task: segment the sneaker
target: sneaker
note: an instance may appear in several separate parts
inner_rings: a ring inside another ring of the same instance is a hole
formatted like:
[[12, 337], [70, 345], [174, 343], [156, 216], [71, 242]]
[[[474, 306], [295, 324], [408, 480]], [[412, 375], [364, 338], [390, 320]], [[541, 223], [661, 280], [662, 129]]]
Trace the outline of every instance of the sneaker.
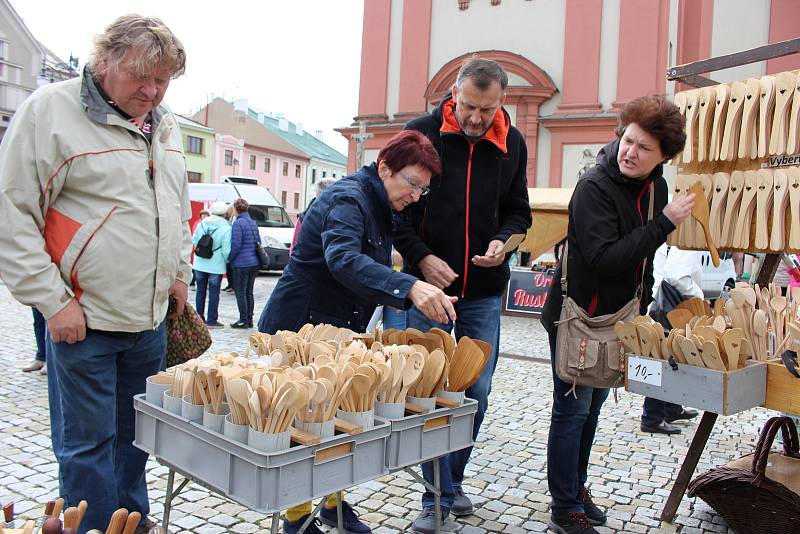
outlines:
[[42, 367], [39, 372], [40, 375], [46, 376], [48, 371], [47, 370], [47, 366], [46, 361], [45, 363]]
[[30, 372], [37, 371], [41, 370], [44, 366], [46, 362], [39, 360], [35, 360], [21, 370], [26, 373]]
[[578, 498], [583, 503], [586, 516], [590, 523], [594, 525], [602, 525], [606, 523], [607, 518], [606, 513], [594, 504], [589, 490], [582, 486], [579, 491]]
[[[425, 507], [413, 523], [412, 528], [413, 532], [421, 534], [435, 534], [435, 513], [433, 507]], [[441, 523], [440, 528], [444, 525], [446, 519], [449, 514], [449, 510], [445, 508], [441, 508]]]
[[[366, 524], [360, 521], [358, 513], [346, 501], [342, 501], [342, 505], [343, 525], [345, 534], [369, 534], [373, 531]], [[319, 517], [322, 523], [333, 528], [337, 526], [337, 509], [323, 506], [320, 512]]]
[[474, 510], [473, 504], [469, 498], [465, 494], [460, 486], [454, 486], [454, 499], [452, 507], [450, 511], [454, 516], [462, 516], [471, 515]]
[[682, 420], [690, 420], [696, 418], [699, 414], [698, 410], [683, 408], [679, 414], [669, 417], [665, 417], [664, 421], [667, 423], [671, 423], [675, 421]]
[[212, 323], [206, 322], [206, 326], [209, 328], [224, 328], [224, 325], [221, 323], [217, 321], [216, 321]]
[[240, 320], [240, 321], [235, 322], [230, 324], [230, 327], [236, 329], [242, 329], [251, 327], [247, 323]]
[[579, 512], [573, 512], [566, 514], [551, 514], [551, 518], [548, 524], [550, 530], [558, 534], [599, 534], [599, 531], [593, 528], [585, 513]]
[[[310, 515], [306, 515], [295, 521], [290, 521], [284, 518], [283, 529], [284, 534], [296, 534], [308, 518]], [[318, 526], [320, 522], [319, 518], [314, 518], [314, 520], [310, 523], [308, 527], [304, 532], [304, 534], [325, 534]]]

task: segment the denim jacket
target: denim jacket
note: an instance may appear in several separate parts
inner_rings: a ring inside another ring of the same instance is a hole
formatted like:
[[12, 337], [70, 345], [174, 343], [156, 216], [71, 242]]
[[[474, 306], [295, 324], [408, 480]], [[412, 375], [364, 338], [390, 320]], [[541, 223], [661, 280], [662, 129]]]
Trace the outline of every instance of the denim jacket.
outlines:
[[326, 323], [359, 331], [364, 331], [374, 310], [379, 303], [401, 308], [408, 307], [406, 297], [417, 278], [393, 270], [391, 266], [392, 211], [385, 188], [373, 163], [333, 184], [307, 210], [296, 246], [259, 321], [259, 331], [270, 333], [280, 330], [296, 330], [306, 323]]

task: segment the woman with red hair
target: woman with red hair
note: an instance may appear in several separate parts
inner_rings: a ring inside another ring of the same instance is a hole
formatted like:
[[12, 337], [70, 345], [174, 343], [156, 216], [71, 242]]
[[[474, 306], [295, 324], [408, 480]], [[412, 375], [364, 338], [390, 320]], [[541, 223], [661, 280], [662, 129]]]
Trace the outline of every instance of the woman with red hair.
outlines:
[[[429, 140], [418, 131], [403, 131], [391, 139], [380, 152], [376, 162], [334, 183], [310, 206], [305, 216], [295, 248], [258, 322], [258, 330], [271, 334], [279, 330], [297, 331], [306, 323], [316, 324], [325, 323], [363, 333], [377, 305], [382, 304], [407, 309], [412, 303], [433, 320], [444, 323], [457, 319], [451, 299], [436, 287], [407, 274], [392, 270], [391, 261], [393, 216], [428, 193], [431, 177], [442, 172], [439, 157]], [[287, 511], [284, 532], [290, 534], [297, 532], [312, 510], [309, 503]], [[345, 501], [344, 506], [344, 531], [365, 534], [371, 531]], [[325, 523], [336, 527], [335, 500], [329, 498], [319, 517]], [[312, 522], [306, 533], [322, 533]]]

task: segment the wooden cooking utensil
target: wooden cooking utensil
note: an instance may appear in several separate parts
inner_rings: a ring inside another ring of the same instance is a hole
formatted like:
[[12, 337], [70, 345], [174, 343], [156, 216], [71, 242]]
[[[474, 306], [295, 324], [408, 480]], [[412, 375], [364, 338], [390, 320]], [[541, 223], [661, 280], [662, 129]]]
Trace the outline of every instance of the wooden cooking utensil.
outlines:
[[88, 508], [88, 502], [85, 500], [81, 500], [78, 505], [77, 510], [78, 508], [78, 514], [75, 527], [73, 527], [77, 530], [79, 528], [81, 523]]
[[719, 267], [720, 263], [720, 259], [714, 242], [710, 232], [709, 223], [709, 207], [701, 182], [697, 182], [691, 187], [690, 192], [695, 194], [694, 203], [692, 209], [692, 217], [696, 219], [703, 229], [708, 249], [711, 255], [714, 266]]
[[757, 175], [756, 171], [744, 171], [744, 188], [738, 218], [735, 229], [734, 238], [732, 246], [735, 248], [746, 249], [750, 248], [751, 227], [752, 215], [756, 205], [757, 183]]
[[512, 252], [525, 240], [526, 234], [522, 233], [517, 234], [513, 234], [507, 239], [502, 248], [497, 254], [506, 254]]
[[729, 100], [720, 150], [719, 160], [726, 161], [731, 161], [737, 158], [738, 151], [738, 139], [741, 128], [741, 121], [747, 89], [745, 84], [740, 82], [733, 82], [730, 87]]
[[800, 249], [800, 168], [796, 167], [790, 167], [784, 170], [787, 176], [789, 196], [790, 227], [789, 232], [789, 248], [795, 250]]
[[135, 511], [129, 514], [126, 520], [122, 534], [134, 534], [134, 533], [140, 522], [141, 518], [141, 512]]
[[709, 161], [720, 161], [720, 146], [723, 138], [725, 121], [729, 102], [729, 89], [727, 85], [723, 84], [718, 84], [715, 89], [716, 94], [714, 114], [711, 130], [711, 137], [709, 151]]
[[667, 313], [667, 317], [669, 321], [673, 328], [685, 328], [686, 325], [693, 316], [689, 310], [681, 309], [676, 308]]
[[786, 172], [782, 169], [776, 169], [773, 175], [773, 210], [771, 234], [769, 244], [769, 249], [776, 252], [784, 251], [786, 242], [786, 227], [785, 222], [786, 210], [789, 202], [788, 179]]
[[736, 370], [738, 367], [739, 358], [741, 350], [741, 342], [744, 335], [741, 329], [737, 328], [733, 328], [722, 334], [721, 341], [727, 360], [727, 366], [728, 370]]
[[774, 191], [773, 186], [772, 169], [759, 169], [756, 173], [757, 185], [756, 208], [756, 220], [755, 239], [754, 244], [757, 249], [763, 250], [769, 247], [768, 217], [772, 202]]
[[746, 90], [744, 108], [743, 107], [738, 153], [738, 159], [756, 159], [758, 152], [757, 129], [757, 121], [759, 110], [759, 103], [761, 90], [760, 85], [760, 80], [756, 78], [752, 78], [745, 81]]
[[788, 135], [787, 139], [786, 154], [794, 154], [800, 151], [800, 132], [798, 131], [800, 128], [800, 74], [795, 81], [794, 93], [792, 101], [791, 111], [789, 117]]
[[699, 367], [705, 367], [705, 365], [700, 354], [700, 351], [693, 341], [682, 336], [677, 336], [676, 340], [684, 357], [686, 360], [687, 364]]
[[[709, 218], [710, 220], [710, 204], [713, 192], [713, 182], [712, 175], [706, 174], [697, 174], [692, 184], [693, 185], [698, 182], [702, 185], [703, 197], [709, 207]], [[698, 248], [707, 248], [705, 244], [706, 242], [704, 231], [702, 225], [695, 223], [694, 228], [695, 233], [693, 239], [694, 246]], [[709, 230], [710, 232], [710, 222], [709, 220]]]
[[639, 324], [635, 326], [638, 336], [641, 349], [640, 355], [647, 357], [653, 356], [654, 348], [654, 340], [649, 326], [644, 324]]
[[710, 140], [716, 101], [716, 89], [712, 86], [698, 89], [698, 104], [699, 108], [697, 161], [703, 162], [710, 158]]
[[727, 369], [720, 355], [717, 345], [709, 341], [705, 341], [701, 347], [701, 356], [704, 363], [707, 368], [719, 371], [725, 372]]
[[744, 187], [744, 172], [736, 170], [731, 173], [729, 183], [729, 191], [727, 197], [720, 242], [720, 247], [733, 247], [735, 232], [739, 216], [741, 200], [743, 195]]
[[126, 522], [128, 515], [128, 510], [124, 508], [120, 508], [113, 513], [108, 526], [104, 534], [121, 534], [124, 526]]
[[699, 90], [690, 90], [685, 92], [686, 110], [685, 114], [686, 118], [686, 141], [682, 155], [682, 159], [683, 163], [691, 163], [695, 157], [694, 147], [697, 142], [696, 135], [697, 125], [699, 117], [698, 111], [699, 107], [698, 102]]
[[450, 367], [448, 379], [448, 391], [463, 391], [477, 380], [486, 363], [486, 357], [482, 349], [469, 338], [464, 335], [459, 341], [450, 363]]
[[421, 353], [414, 353], [407, 357], [402, 372], [402, 386], [394, 402], [405, 402], [408, 390], [418, 381], [422, 373], [425, 363]]
[[628, 350], [630, 352], [634, 354], [642, 354], [642, 348], [638, 337], [638, 333], [636, 327], [633, 323], [629, 322], [618, 321], [614, 326], [615, 332], [618, 337]]
[[452, 355], [456, 345], [454, 338], [447, 332], [441, 329], [437, 328], [431, 328], [429, 332], [438, 335], [442, 338], [443, 345], [443, 349], [445, 354], [448, 358]]
[[786, 153], [786, 149], [789, 131], [789, 123], [793, 94], [795, 91], [797, 80], [797, 75], [792, 72], [782, 72], [776, 76], [775, 86], [776, 98], [770, 139], [769, 150], [769, 155], [780, 155]]
[[769, 148], [770, 140], [770, 135], [774, 112], [775, 104], [775, 77], [767, 75], [760, 78], [760, 97], [758, 127], [758, 158], [766, 157]]
[[[676, 244], [690, 248], [694, 246], [695, 229], [697, 223], [691, 217], [687, 217], [674, 233], [677, 233], [676, 240]], [[690, 187], [695, 183], [696, 179], [695, 175], [678, 174], [676, 178], [676, 187], [675, 196], [684, 196], [689, 194]]]
[[755, 339], [755, 346], [753, 347], [756, 354], [756, 358], [761, 361], [768, 359], [768, 321], [766, 313], [762, 310], [756, 310], [752, 316], [752, 328]]
[[709, 223], [713, 242], [722, 246], [722, 238], [723, 218], [725, 211], [729, 187], [729, 174], [722, 172], [718, 172], [713, 175], [713, 188], [710, 212]]

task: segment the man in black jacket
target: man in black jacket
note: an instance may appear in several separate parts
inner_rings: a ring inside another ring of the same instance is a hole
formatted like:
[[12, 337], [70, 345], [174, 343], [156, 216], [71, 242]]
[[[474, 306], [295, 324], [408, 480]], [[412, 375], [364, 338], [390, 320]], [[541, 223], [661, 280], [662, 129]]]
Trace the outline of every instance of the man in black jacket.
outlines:
[[[506, 254], [499, 254], [505, 241], [513, 234], [526, 232], [531, 223], [526, 174], [527, 150], [523, 136], [511, 123], [508, 114], [502, 107], [509, 78], [495, 61], [473, 57], [464, 63], [451, 92], [432, 113], [411, 121], [406, 127], [424, 133], [432, 142], [441, 158], [442, 174], [432, 179], [429, 194], [419, 202], [410, 206], [397, 223], [395, 246], [404, 258], [405, 271], [423, 279], [460, 299], [455, 305], [457, 316], [456, 325], [433, 323], [414, 307], [408, 312], [408, 326], [425, 331], [435, 326], [450, 332], [454, 325], [456, 338], [467, 336], [487, 341], [494, 349], [479, 380], [466, 392], [466, 396], [479, 400], [473, 432], [476, 438], [487, 407], [492, 376], [496, 366], [499, 340], [501, 297], [510, 273]], [[471, 447], [448, 455], [440, 461], [443, 519], [451, 511], [456, 515], [472, 514], [473, 505], [460, 488]], [[423, 511], [414, 523], [414, 532], [434, 532], [433, 494], [427, 491], [422, 497]], [[426, 480], [432, 481], [432, 463], [422, 465]]]

